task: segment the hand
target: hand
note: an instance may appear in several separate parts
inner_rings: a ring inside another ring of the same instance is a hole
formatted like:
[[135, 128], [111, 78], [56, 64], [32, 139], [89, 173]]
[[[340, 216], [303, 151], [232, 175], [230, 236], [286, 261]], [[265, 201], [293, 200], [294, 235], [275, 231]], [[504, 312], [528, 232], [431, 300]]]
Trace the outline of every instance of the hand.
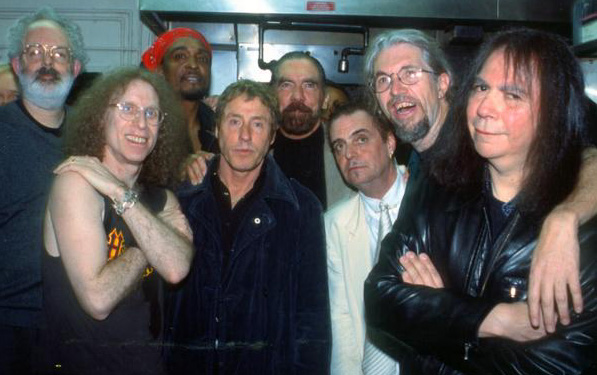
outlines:
[[408, 284], [419, 285], [435, 288], [442, 288], [444, 287], [442, 279], [427, 254], [422, 254], [418, 255], [410, 251], [398, 259], [405, 270], [402, 274], [403, 281]]
[[528, 302], [529, 310], [529, 317], [532, 325], [537, 328], [540, 324], [540, 309], [547, 332], [554, 332], [558, 317], [563, 325], [569, 324], [570, 320], [568, 308], [568, 290], [569, 288], [574, 309], [579, 314], [582, 310], [583, 306], [581, 290], [579, 279], [579, 249], [577, 232], [578, 222], [575, 215], [562, 209], [555, 209], [544, 221], [537, 246], [534, 252], [531, 265]]
[[208, 152], [200, 152], [197, 154], [192, 154], [186, 159], [183, 173], [189, 180], [193, 185], [197, 185], [201, 183], [207, 171], [207, 162], [215, 155]]
[[523, 302], [518, 302], [514, 303], [502, 303], [495, 306], [486, 317], [480, 326], [479, 331], [479, 337], [500, 337], [520, 342], [530, 341], [539, 339], [547, 335], [545, 328], [541, 323], [537, 328], [531, 326], [528, 316], [529, 312], [527, 303]]
[[100, 193], [111, 198], [113, 200], [120, 199], [127, 189], [126, 185], [115, 177], [101, 162], [98, 158], [86, 156], [71, 156], [57, 167], [54, 171], [55, 174], [62, 174], [66, 172], [74, 172], [80, 175], [92, 186]]
[[203, 102], [207, 105], [214, 111], [216, 111], [217, 104], [218, 102], [219, 96], [215, 95], [211, 96], [209, 96], [203, 99]]

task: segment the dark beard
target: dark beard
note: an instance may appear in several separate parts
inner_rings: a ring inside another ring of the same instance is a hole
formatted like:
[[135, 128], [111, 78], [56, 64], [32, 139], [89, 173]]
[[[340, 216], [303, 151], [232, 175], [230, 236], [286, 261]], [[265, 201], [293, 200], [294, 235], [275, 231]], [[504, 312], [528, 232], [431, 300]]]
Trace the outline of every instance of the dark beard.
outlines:
[[282, 122], [281, 127], [287, 134], [294, 135], [303, 135], [309, 133], [317, 124], [319, 120], [319, 112], [315, 113], [302, 102], [293, 102], [286, 107], [282, 112]]
[[196, 100], [200, 100], [204, 99], [207, 95], [208, 91], [207, 88], [198, 88], [198, 89], [190, 91], [182, 92], [180, 93], [183, 100], [193, 101]]
[[420, 140], [426, 136], [430, 129], [430, 124], [429, 119], [426, 115], [424, 118], [417, 123], [411, 128], [409, 128], [403, 122], [392, 119], [396, 135], [400, 140], [406, 143], [412, 143]]

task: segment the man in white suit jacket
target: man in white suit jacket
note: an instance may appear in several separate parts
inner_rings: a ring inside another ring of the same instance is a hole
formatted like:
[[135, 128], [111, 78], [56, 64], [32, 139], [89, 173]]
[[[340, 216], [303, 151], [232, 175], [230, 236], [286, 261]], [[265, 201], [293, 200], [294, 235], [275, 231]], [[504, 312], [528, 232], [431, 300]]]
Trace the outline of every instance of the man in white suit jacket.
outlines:
[[[379, 247], [380, 203], [389, 205], [389, 213], [392, 223], [396, 219], [401, 201], [405, 190], [407, 175], [404, 167], [397, 165], [393, 157], [396, 146], [396, 140], [391, 128], [384, 122], [375, 117], [366, 106], [356, 103], [350, 103], [337, 109], [329, 124], [329, 141], [339, 169], [347, 183], [357, 189], [358, 193], [332, 207], [325, 215], [329, 286], [333, 337], [331, 374], [336, 375], [361, 375], [366, 337], [366, 328], [364, 316], [363, 283], [376, 261]], [[396, 375], [399, 369], [396, 363]]]

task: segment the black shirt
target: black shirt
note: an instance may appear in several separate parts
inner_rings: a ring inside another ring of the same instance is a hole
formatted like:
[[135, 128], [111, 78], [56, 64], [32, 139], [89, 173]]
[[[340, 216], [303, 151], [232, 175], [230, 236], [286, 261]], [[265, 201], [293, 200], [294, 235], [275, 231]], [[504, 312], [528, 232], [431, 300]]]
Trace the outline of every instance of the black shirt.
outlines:
[[232, 246], [242, 220], [251, 206], [255, 199], [256, 193], [260, 191], [265, 179], [265, 169], [263, 164], [260, 173], [251, 190], [232, 207], [231, 197], [228, 189], [220, 179], [216, 171], [213, 173], [212, 186], [220, 214], [221, 224], [223, 259], [223, 269], [226, 270], [229, 262]]
[[322, 123], [315, 132], [305, 139], [296, 140], [287, 138], [279, 131], [274, 146], [274, 158], [286, 176], [295, 179], [308, 188], [317, 196], [325, 209], [327, 206], [326, 185], [325, 181], [324, 158], [325, 136]]

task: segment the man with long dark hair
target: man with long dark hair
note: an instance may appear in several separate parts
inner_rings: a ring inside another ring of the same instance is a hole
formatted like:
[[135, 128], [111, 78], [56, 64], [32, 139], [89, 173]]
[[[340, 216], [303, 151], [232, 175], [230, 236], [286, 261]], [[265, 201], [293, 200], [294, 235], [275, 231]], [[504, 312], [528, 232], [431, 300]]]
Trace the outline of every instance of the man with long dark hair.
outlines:
[[[420, 193], [428, 183], [426, 169], [431, 165], [440, 168], [446, 162], [450, 162], [450, 157], [447, 153], [449, 143], [437, 141], [442, 129], [456, 121], [452, 105], [454, 97], [454, 77], [447, 61], [437, 42], [424, 33], [416, 30], [389, 30], [377, 36], [370, 44], [364, 59], [364, 73], [374, 102], [393, 125], [398, 138], [411, 144], [414, 150], [409, 163], [410, 178], [405, 195], [405, 201], [409, 202], [401, 211], [417, 210], [417, 205], [422, 199]], [[553, 331], [558, 320], [565, 325], [569, 321], [568, 304], [568, 289], [576, 312], [582, 311], [582, 298], [578, 281], [578, 246], [576, 236], [578, 225], [590, 219], [597, 211], [597, 197], [594, 193], [597, 173], [597, 160], [595, 148], [587, 148], [585, 152], [580, 178], [576, 188], [570, 196], [554, 208], [544, 221], [531, 268], [529, 292], [530, 318], [534, 325], [538, 326], [540, 318], [544, 320], [548, 331]], [[457, 170], [451, 177], [457, 179], [461, 178], [461, 173]]]
[[365, 295], [369, 328], [383, 334], [387, 345], [402, 362], [404, 373], [447, 374], [527, 374], [592, 373], [596, 372], [597, 300], [594, 291], [597, 284], [597, 219], [591, 220], [579, 229], [581, 289], [585, 299], [584, 312], [573, 315], [568, 325], [558, 325], [552, 334], [542, 322], [537, 329], [529, 321], [528, 292], [529, 271], [541, 224], [546, 215], [572, 192], [579, 176], [586, 128], [582, 71], [571, 50], [561, 38], [544, 32], [522, 29], [498, 33], [483, 46], [463, 84], [455, 110], [457, 121], [445, 125], [437, 141], [445, 147], [440, 161], [431, 160], [431, 174], [444, 187], [439, 187], [433, 180], [428, 184], [420, 210], [400, 217], [393, 232], [383, 241], [381, 258], [366, 282]]

